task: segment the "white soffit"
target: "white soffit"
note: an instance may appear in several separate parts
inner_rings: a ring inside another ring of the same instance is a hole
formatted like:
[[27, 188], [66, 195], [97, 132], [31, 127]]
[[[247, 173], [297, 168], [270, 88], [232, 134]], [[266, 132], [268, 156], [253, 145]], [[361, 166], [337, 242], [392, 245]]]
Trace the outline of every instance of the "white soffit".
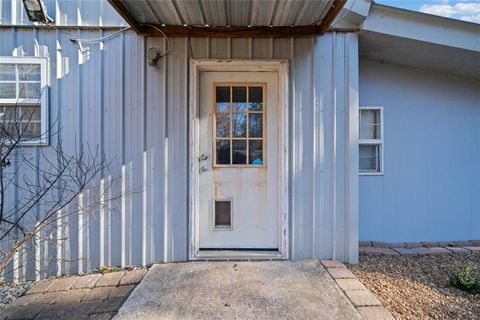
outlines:
[[480, 79], [480, 25], [421, 13], [374, 4], [369, 15], [363, 24], [359, 39], [359, 55], [365, 58], [437, 72], [474, 79]]
[[433, 15], [376, 4], [373, 4], [369, 14], [362, 26], [362, 30], [386, 34], [399, 37], [421, 41], [452, 47], [474, 51], [480, 51], [480, 24], [472, 23]]
[[480, 52], [471, 51], [414, 40], [384, 34], [369, 32], [361, 32], [359, 39], [359, 53], [361, 57], [393, 64], [463, 77], [480, 80]]
[[142, 24], [203, 26], [207, 25], [214, 26], [296, 26], [319, 25], [332, 5], [333, 0], [194, 0], [148, 0], [144, 1], [132, 0], [119, 0], [137, 21]]

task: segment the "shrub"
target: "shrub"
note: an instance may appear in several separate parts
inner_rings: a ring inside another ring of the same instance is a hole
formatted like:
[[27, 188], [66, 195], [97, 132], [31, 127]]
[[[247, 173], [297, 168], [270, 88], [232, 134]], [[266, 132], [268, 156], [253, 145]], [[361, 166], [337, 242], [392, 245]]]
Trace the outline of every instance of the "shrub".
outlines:
[[454, 287], [472, 294], [480, 294], [480, 276], [473, 265], [468, 265], [453, 271], [450, 275], [450, 284]]

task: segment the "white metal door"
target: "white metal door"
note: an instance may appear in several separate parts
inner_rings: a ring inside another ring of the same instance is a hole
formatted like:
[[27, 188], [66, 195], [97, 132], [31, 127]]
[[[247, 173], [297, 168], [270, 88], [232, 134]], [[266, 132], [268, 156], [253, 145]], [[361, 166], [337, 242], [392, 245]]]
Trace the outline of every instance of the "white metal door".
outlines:
[[200, 248], [240, 248], [274, 249], [279, 247], [279, 184], [281, 173], [279, 169], [279, 141], [278, 74], [274, 72], [202, 72], [200, 78], [199, 153], [199, 214]]

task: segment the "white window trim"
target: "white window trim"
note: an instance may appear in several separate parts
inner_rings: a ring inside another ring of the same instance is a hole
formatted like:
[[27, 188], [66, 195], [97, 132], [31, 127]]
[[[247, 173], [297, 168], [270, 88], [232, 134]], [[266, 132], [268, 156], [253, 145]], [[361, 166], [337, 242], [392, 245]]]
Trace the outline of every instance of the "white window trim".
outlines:
[[48, 122], [48, 66], [48, 58], [44, 57], [10, 57], [0, 56], [0, 64], [39, 64], [41, 69], [40, 74], [41, 90], [42, 94], [40, 99], [0, 99], [0, 104], [7, 105], [15, 105], [16, 103], [24, 105], [40, 103], [41, 129], [41, 139], [33, 139], [22, 143], [22, 146], [48, 145], [49, 141]]
[[378, 172], [370, 171], [359, 171], [359, 175], [372, 176], [379, 176], [384, 175], [384, 123], [383, 106], [359, 106], [359, 123], [360, 121], [360, 110], [376, 110], [380, 111], [381, 139], [363, 139], [359, 139], [358, 145], [380, 145], [380, 169]]

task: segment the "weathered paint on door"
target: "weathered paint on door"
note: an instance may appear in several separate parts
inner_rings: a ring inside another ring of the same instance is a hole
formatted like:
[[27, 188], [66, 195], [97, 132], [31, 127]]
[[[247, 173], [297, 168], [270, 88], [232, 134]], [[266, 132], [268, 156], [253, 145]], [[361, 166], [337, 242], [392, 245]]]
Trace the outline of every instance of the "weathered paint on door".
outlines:
[[199, 210], [200, 214], [200, 248], [251, 248], [274, 249], [278, 248], [279, 230], [279, 193], [278, 180], [280, 176], [278, 161], [279, 157], [278, 96], [278, 74], [273, 72], [203, 72], [201, 76], [200, 93], [200, 118], [199, 153], [200, 168], [199, 172], [200, 192]]

